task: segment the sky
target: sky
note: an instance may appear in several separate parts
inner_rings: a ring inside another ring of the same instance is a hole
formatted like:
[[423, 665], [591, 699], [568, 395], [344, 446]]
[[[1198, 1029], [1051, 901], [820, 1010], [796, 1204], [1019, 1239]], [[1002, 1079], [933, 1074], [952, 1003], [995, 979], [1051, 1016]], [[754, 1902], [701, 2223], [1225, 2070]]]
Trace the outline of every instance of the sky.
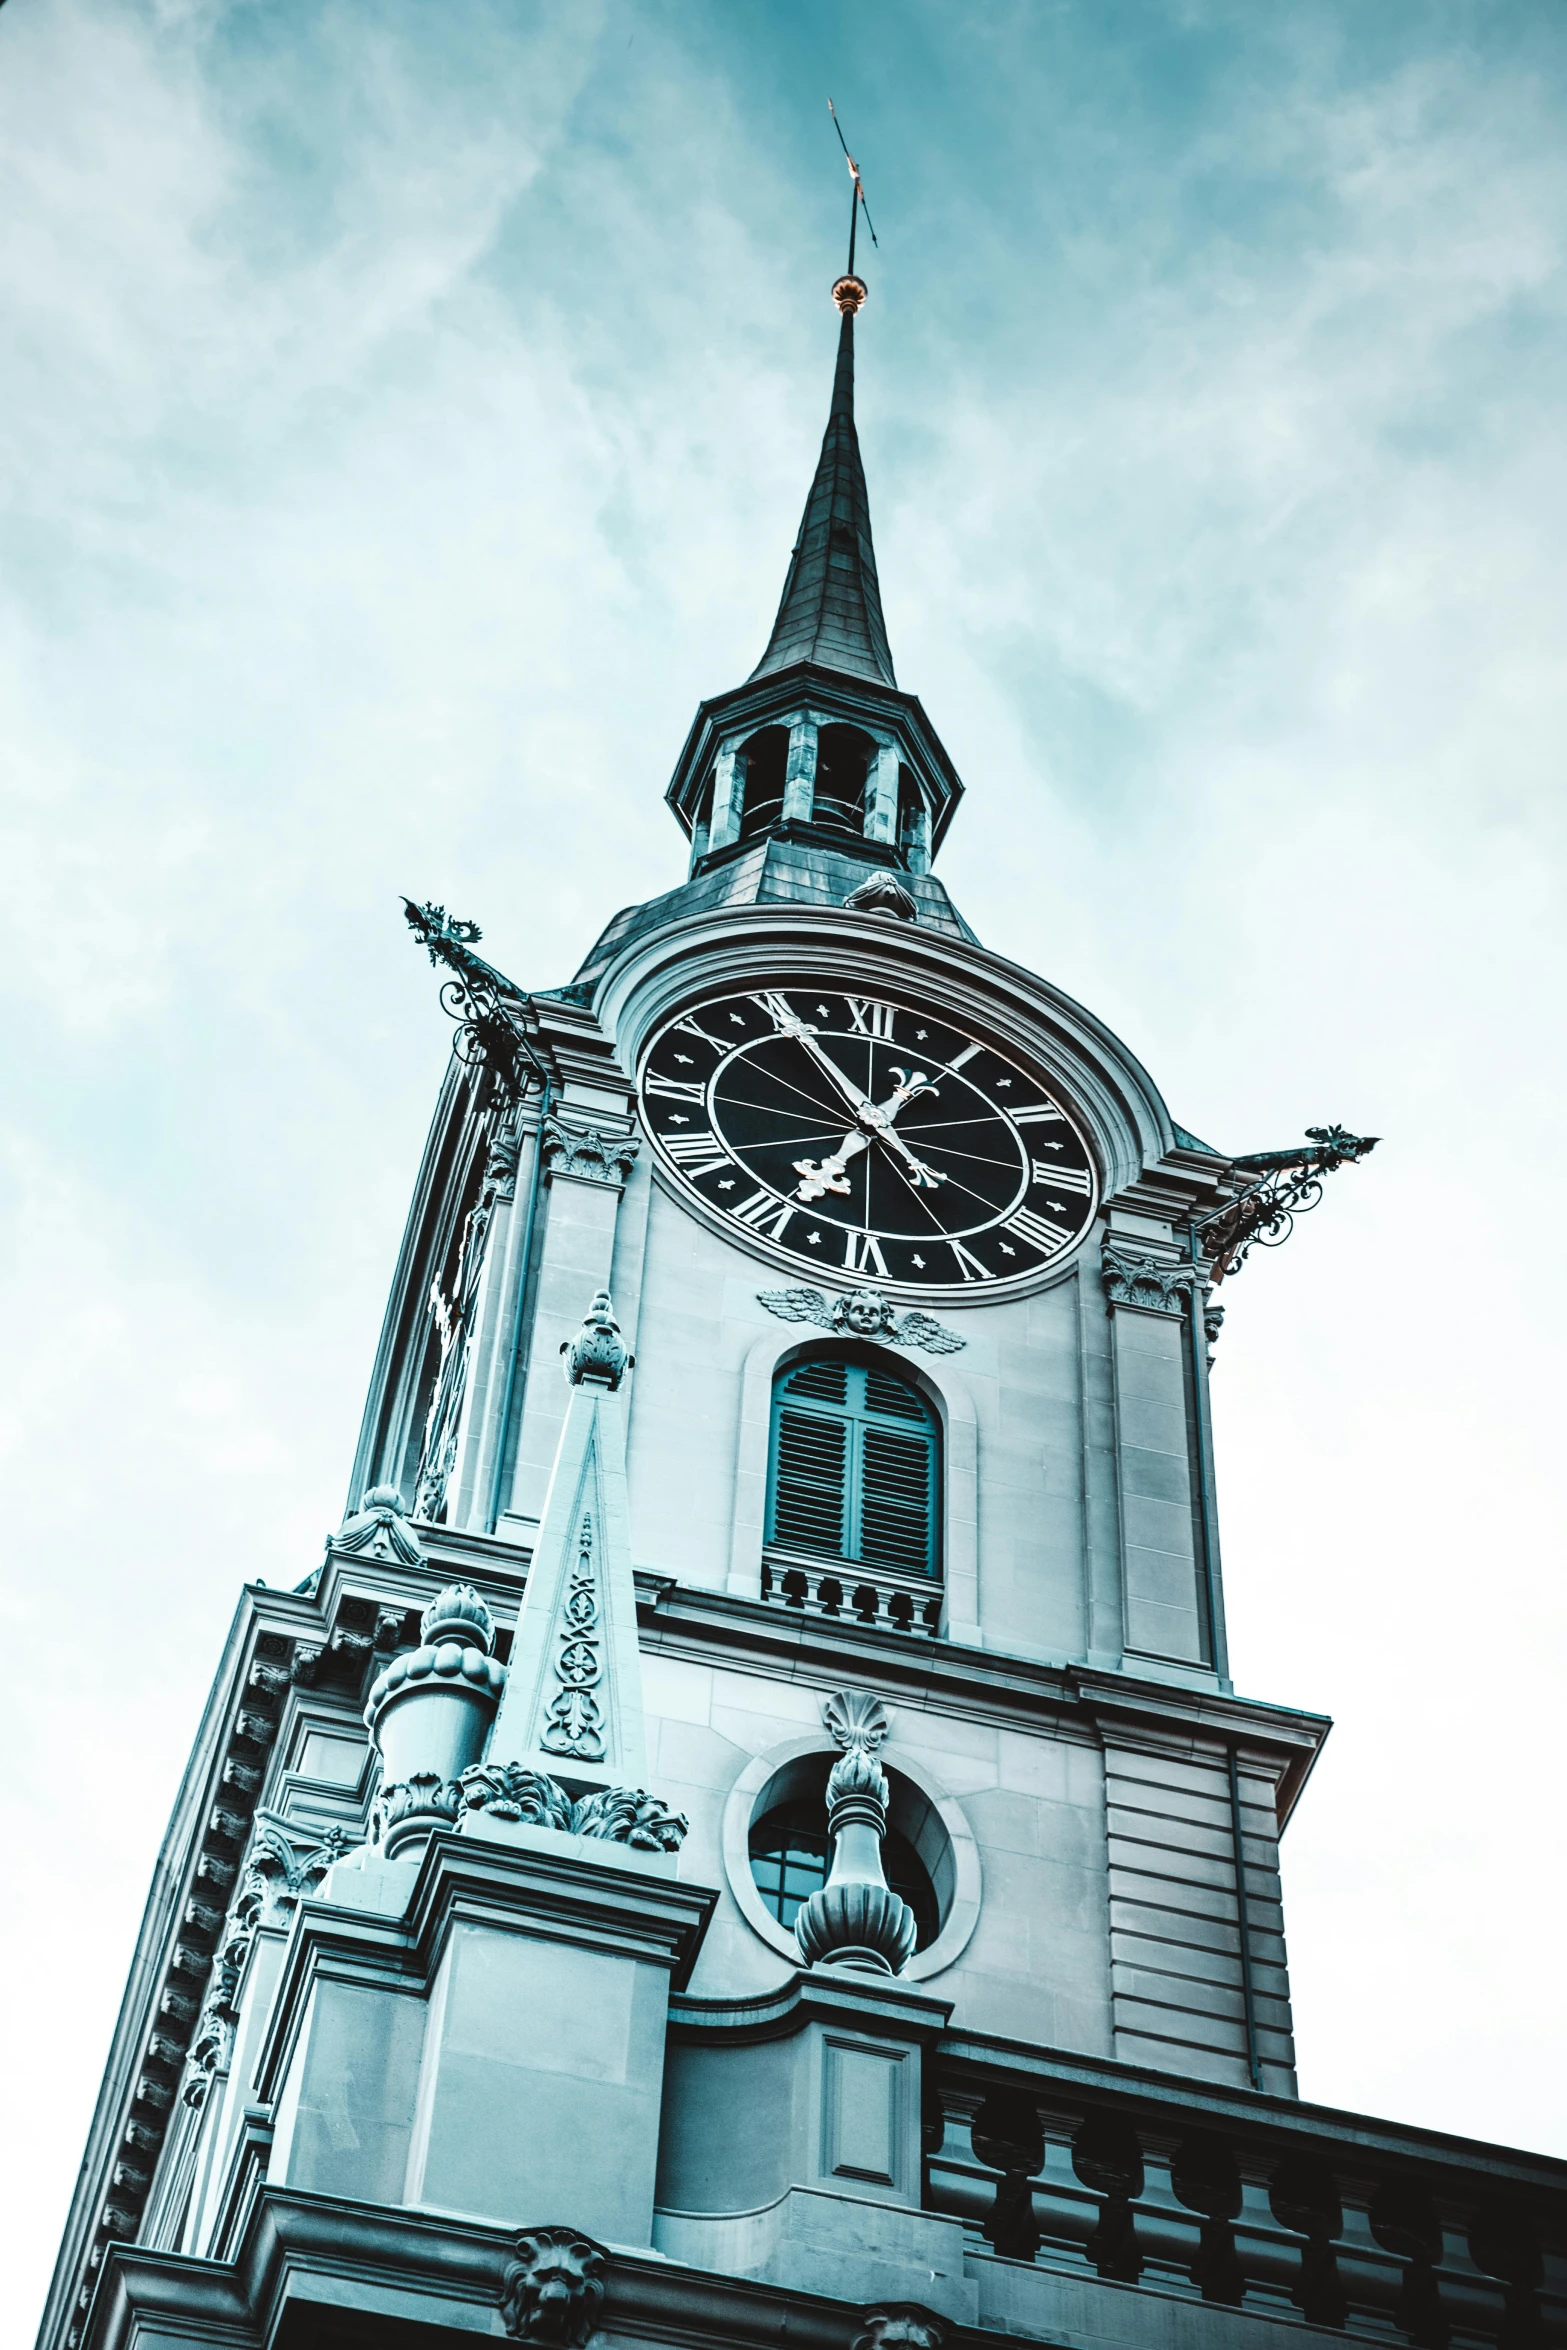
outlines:
[[0, 708], [3, 1396], [8, 1962], [27, 1971], [7, 2085], [29, 2118], [27, 2171], [8, 2193], [13, 2307], [43, 2295], [158, 1842], [241, 1581], [297, 1582], [339, 1516], [384, 1296], [449, 1034], [397, 897], [433, 898], [481, 921], [494, 959], [528, 986], [564, 982], [609, 913], [682, 878], [681, 839], [660, 797], [697, 700], [741, 680], [763, 648], [827, 408], [848, 189], [824, 100], [838, 102], [881, 235], [858, 333], [859, 417], [891, 643], [969, 787], [939, 870], [980, 937], [1093, 1007], [1155, 1073], [1177, 1119], [1225, 1150], [1281, 1147], [1329, 1119], [1384, 1138], [1288, 1241], [1226, 1285], [1214, 1402], [1233, 1667], [1243, 1693], [1332, 1713], [1337, 1725], [1283, 1847], [1302, 2092], [1313, 2100], [1567, 2155], [1567, 2021], [1561, 2008], [1562, 1356], [1563, 743], [1567, 740], [1567, 20], [1553, 5], [1049, 0], [15, 0], [0, 12]]

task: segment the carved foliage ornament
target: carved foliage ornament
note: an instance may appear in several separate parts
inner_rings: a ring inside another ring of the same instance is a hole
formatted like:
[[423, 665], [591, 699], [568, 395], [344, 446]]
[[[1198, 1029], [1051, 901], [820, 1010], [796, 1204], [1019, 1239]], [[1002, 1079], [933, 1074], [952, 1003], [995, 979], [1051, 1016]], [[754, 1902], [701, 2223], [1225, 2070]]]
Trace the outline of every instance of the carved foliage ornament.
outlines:
[[593, 2334], [604, 2295], [605, 2250], [582, 2233], [569, 2227], [551, 2226], [528, 2231], [517, 2238], [514, 2257], [503, 2277], [500, 2311], [507, 2335], [514, 2339], [555, 2346], [557, 2350], [583, 2350]]
[[573, 1130], [552, 1117], [545, 1119], [541, 1147], [543, 1163], [548, 1176], [563, 1175], [622, 1187], [639, 1152], [639, 1140], [630, 1136], [603, 1136], [597, 1129]]
[[197, 2108], [204, 2103], [211, 2077], [228, 2064], [238, 2019], [241, 1986], [257, 1928], [281, 1922], [303, 1897], [316, 1890], [330, 1865], [350, 1846], [348, 1832], [334, 1824], [324, 1836], [302, 1835], [277, 1815], [263, 1811], [256, 1814], [252, 1843], [237, 1895], [215, 1957], [213, 1971], [189, 2053], [190, 2068], [183, 2093], [185, 2103]]
[[562, 1342], [560, 1349], [565, 1374], [569, 1384], [591, 1383], [617, 1389], [626, 1371], [634, 1366], [635, 1359], [625, 1347], [608, 1290], [596, 1293], [584, 1322], [572, 1339]]
[[968, 1341], [918, 1310], [899, 1317], [881, 1292], [868, 1288], [857, 1289], [830, 1300], [815, 1288], [801, 1288], [757, 1293], [759, 1302], [780, 1319], [814, 1324], [844, 1336], [914, 1347], [938, 1356], [962, 1349]]
[[688, 1822], [642, 1790], [596, 1789], [574, 1799], [554, 1778], [514, 1763], [472, 1765], [451, 1788], [455, 1808], [487, 1812], [494, 1818], [627, 1844], [636, 1850], [677, 1852], [686, 1837]]
[[1151, 1312], [1181, 1314], [1184, 1296], [1195, 1287], [1207, 1287], [1200, 1267], [1189, 1265], [1168, 1265], [1146, 1257], [1119, 1254], [1106, 1249], [1100, 1275], [1110, 1303]]
[[597, 1692], [603, 1669], [599, 1598], [594, 1557], [594, 1529], [591, 1514], [584, 1514], [579, 1532], [577, 1556], [571, 1570], [559, 1633], [559, 1651], [552, 1663], [559, 1688], [548, 1709], [540, 1743], [548, 1753], [597, 1763], [605, 1758], [604, 1720]]
[[868, 1692], [842, 1690], [827, 1696], [821, 1704], [824, 1724], [836, 1744], [845, 1751], [857, 1747], [872, 1755], [879, 1752], [890, 1732], [893, 1716], [883, 1701]]

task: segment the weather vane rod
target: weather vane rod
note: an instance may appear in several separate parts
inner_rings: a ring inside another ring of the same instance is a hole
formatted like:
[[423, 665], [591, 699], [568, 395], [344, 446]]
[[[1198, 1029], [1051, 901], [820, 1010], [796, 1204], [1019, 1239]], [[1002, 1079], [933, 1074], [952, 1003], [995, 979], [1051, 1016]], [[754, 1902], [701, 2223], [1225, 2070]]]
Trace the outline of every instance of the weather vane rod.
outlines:
[[847, 275], [852, 278], [855, 274], [855, 245], [858, 213], [863, 208], [873, 245], [879, 250], [879, 243], [870, 217], [860, 172], [854, 158], [848, 148], [830, 96], [827, 103], [846, 161], [851, 180], [851, 222], [849, 243]]

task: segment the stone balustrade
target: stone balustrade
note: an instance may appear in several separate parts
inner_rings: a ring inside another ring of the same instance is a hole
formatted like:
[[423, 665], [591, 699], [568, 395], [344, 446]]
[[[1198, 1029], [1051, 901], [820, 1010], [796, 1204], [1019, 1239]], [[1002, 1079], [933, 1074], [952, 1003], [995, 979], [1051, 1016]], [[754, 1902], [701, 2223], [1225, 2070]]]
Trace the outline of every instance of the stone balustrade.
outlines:
[[1128, 2067], [1042, 2059], [990, 2065], [970, 2042], [932, 2068], [925, 2095], [925, 2208], [966, 2222], [981, 2277], [981, 2324], [1026, 2333], [1044, 2301], [1059, 2312], [1062, 2277], [1095, 2278], [1270, 2319], [1445, 2350], [1473, 2342], [1512, 2350], [1567, 2341], [1567, 2163], [1395, 2128], [1277, 2098], [1163, 2083]]
[[908, 1577], [847, 1562], [823, 1562], [770, 1548], [764, 1555], [761, 1583], [763, 1599], [772, 1604], [819, 1616], [932, 1637], [940, 1633], [944, 1592], [939, 1581], [924, 1577]]

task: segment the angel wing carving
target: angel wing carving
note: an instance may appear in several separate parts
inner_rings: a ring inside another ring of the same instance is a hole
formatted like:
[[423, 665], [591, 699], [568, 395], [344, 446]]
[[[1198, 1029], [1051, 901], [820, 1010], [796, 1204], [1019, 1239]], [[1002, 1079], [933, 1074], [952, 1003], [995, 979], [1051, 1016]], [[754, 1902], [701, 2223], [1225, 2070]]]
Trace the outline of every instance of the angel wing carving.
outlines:
[[780, 1319], [798, 1322], [810, 1322], [829, 1329], [833, 1327], [832, 1310], [822, 1293], [812, 1288], [800, 1287], [783, 1291], [758, 1293], [758, 1300]]
[[948, 1354], [964, 1347], [966, 1340], [929, 1317], [917, 1311], [904, 1316], [892, 1334], [897, 1343], [913, 1346], [936, 1355]]

